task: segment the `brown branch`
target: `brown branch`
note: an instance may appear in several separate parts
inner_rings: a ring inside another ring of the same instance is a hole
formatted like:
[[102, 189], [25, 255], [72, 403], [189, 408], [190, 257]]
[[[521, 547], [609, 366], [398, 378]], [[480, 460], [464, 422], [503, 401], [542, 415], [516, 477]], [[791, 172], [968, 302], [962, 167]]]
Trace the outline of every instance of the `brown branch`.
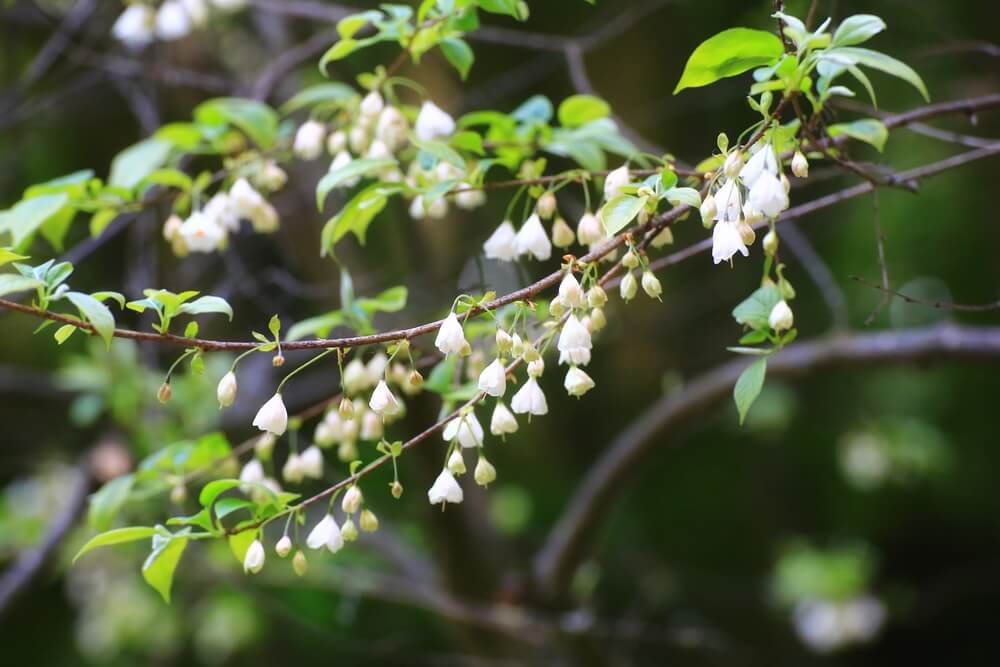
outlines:
[[883, 285], [876, 284], [857, 276], [850, 276], [851, 279], [864, 285], [883, 292], [890, 298], [897, 297], [908, 303], [925, 306], [936, 309], [949, 310], [964, 312], [987, 312], [1000, 309], [1000, 300], [982, 304], [965, 304], [937, 301], [924, 300], [890, 289]]
[[[685, 384], [684, 390], [661, 398], [620, 433], [580, 483], [534, 561], [534, 573], [540, 592], [558, 598], [564, 591], [612, 503], [631, 475], [661, 444], [682, 444], [683, 439], [664, 439], [663, 432], [674, 433], [693, 418], [709, 411], [728, 399], [736, 380], [748, 363], [738, 358], [706, 372]], [[827, 339], [791, 344], [768, 361], [768, 377], [801, 377], [835, 365], [869, 367], [875, 364], [915, 363], [937, 358], [969, 360], [1000, 357], [1000, 327], [978, 328], [946, 324], [926, 328], [855, 335], [838, 335]]]

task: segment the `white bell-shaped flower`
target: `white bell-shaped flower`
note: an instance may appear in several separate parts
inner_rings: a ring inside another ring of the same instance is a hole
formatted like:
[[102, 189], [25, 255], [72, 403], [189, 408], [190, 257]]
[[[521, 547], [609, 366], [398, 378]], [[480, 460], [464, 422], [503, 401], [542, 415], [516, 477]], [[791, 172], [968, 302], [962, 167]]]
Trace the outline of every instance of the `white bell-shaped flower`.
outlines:
[[409, 126], [407, 121], [400, 110], [393, 106], [386, 106], [379, 116], [374, 135], [385, 144], [391, 151], [395, 151], [406, 145]]
[[577, 238], [580, 244], [590, 247], [606, 238], [603, 227], [598, 217], [594, 213], [587, 211], [581, 218], [577, 227]]
[[518, 255], [531, 254], [536, 260], [545, 261], [551, 256], [552, 244], [542, 225], [540, 218], [537, 214], [532, 214], [525, 222], [517, 233], [515, 240], [515, 246]]
[[388, 387], [384, 380], [380, 380], [376, 386], [369, 401], [369, 408], [382, 418], [396, 414], [400, 408], [398, 400]]
[[286, 408], [284, 404], [280, 392], [271, 397], [258, 411], [252, 423], [252, 425], [263, 431], [266, 431], [277, 436], [283, 435], [287, 427], [288, 417]]
[[451, 503], [455, 504], [463, 502], [463, 491], [452, 473], [446, 469], [443, 469], [428, 492], [428, 497], [430, 504], [434, 505], [438, 504]]
[[501, 360], [497, 358], [484, 369], [480, 375], [478, 381], [478, 385], [479, 389], [490, 396], [499, 397], [504, 395], [506, 388], [506, 369]]
[[259, 459], [255, 458], [246, 463], [241, 470], [239, 477], [240, 481], [246, 483], [261, 483], [265, 477], [263, 466]]
[[372, 386], [376, 380], [369, 373], [366, 365], [357, 356], [345, 366], [342, 381], [342, 385], [346, 393], [352, 395], [357, 394]]
[[748, 256], [749, 252], [740, 233], [737, 222], [721, 221], [715, 225], [713, 232], [713, 243], [712, 252], [714, 264], [729, 260], [738, 252], [745, 257]]
[[621, 194], [620, 189], [624, 186], [629, 184], [630, 180], [630, 173], [626, 164], [612, 171], [606, 176], [604, 184], [604, 197], [605, 201], [609, 201], [619, 194]]
[[455, 121], [451, 116], [430, 101], [424, 101], [415, 123], [414, 131], [417, 137], [422, 140], [430, 140], [451, 135], [455, 130]]
[[559, 364], [567, 363], [577, 365], [585, 365], [590, 362], [592, 345], [591, 334], [575, 315], [570, 315], [563, 326], [556, 348], [560, 351]]
[[768, 322], [770, 327], [776, 332], [780, 332], [786, 330], [791, 329], [794, 323], [794, 317], [791, 309], [786, 301], [782, 299], [773, 307], [769, 315]]
[[231, 406], [235, 400], [238, 389], [237, 380], [234, 372], [229, 371], [221, 378], [217, 386], [217, 399], [221, 408]]
[[580, 397], [595, 386], [595, 382], [587, 373], [575, 366], [569, 368], [564, 381], [564, 386], [570, 396]]
[[502, 261], [512, 261], [517, 257], [516, 232], [510, 221], [503, 221], [493, 233], [485, 242], [483, 246], [486, 258], [491, 259], [496, 259]]
[[253, 540], [245, 555], [243, 564], [245, 573], [256, 574], [260, 572], [264, 565], [266, 557], [265, 551], [262, 543], [258, 540]]
[[454, 354], [459, 355], [466, 351], [469, 345], [464, 334], [463, 328], [455, 313], [451, 312], [448, 316], [442, 323], [435, 338], [435, 345], [440, 352], [446, 356]]
[[312, 445], [304, 450], [300, 455], [300, 464], [303, 476], [308, 478], [317, 479], [321, 479], [323, 475], [323, 456], [322, 452], [318, 446]]
[[515, 433], [518, 429], [518, 424], [514, 415], [506, 405], [502, 402], [498, 402], [491, 416], [490, 429], [491, 434], [498, 436]]
[[807, 178], [808, 176], [809, 165], [808, 160], [802, 151], [796, 151], [791, 162], [791, 169], [793, 174], [798, 178]]
[[191, 18], [180, 0], [167, 0], [157, 9], [155, 24], [155, 33], [158, 39], [169, 41], [181, 39], [189, 35], [193, 27]]
[[444, 427], [442, 434], [444, 441], [449, 442], [457, 440], [460, 445], [465, 448], [479, 447], [483, 445], [484, 437], [484, 431], [474, 412], [456, 417], [449, 421]]
[[547, 414], [548, 410], [546, 398], [535, 377], [530, 377], [516, 394], [511, 398], [511, 407], [514, 413], [520, 414], [543, 415]]
[[454, 449], [448, 459], [447, 464], [447, 470], [456, 476], [464, 475], [467, 471], [461, 447]]
[[[207, 203], [202, 210], [207, 215], [212, 218], [224, 229], [228, 231], [235, 232], [239, 230], [240, 216], [235, 204], [230, 195], [224, 192], [217, 192]], [[249, 183], [243, 182], [249, 187]]]
[[790, 205], [788, 195], [780, 179], [772, 173], [766, 171], [761, 173], [754, 184], [750, 189], [748, 197], [748, 206], [769, 218], [775, 218]]
[[381, 113], [384, 107], [384, 100], [378, 91], [370, 91], [362, 100], [359, 109], [362, 115], [369, 118], [375, 118]]
[[578, 281], [571, 271], [568, 271], [562, 280], [559, 287], [558, 294], [558, 298], [563, 305], [569, 308], [582, 308], [586, 306], [584, 294]]
[[309, 549], [319, 549], [325, 546], [332, 552], [335, 553], [343, 546], [343, 540], [339, 526], [331, 514], [327, 514], [310, 532], [307, 537], [306, 544]]
[[326, 128], [324, 124], [315, 120], [309, 120], [298, 128], [293, 141], [293, 151], [296, 156], [304, 160], [312, 160], [317, 158], [322, 154], [324, 147], [326, 135]]
[[115, 22], [111, 31], [113, 36], [130, 48], [138, 49], [152, 42], [154, 38], [155, 20], [155, 14], [153, 8], [141, 3], [135, 3], [127, 6]]
[[282, 468], [282, 478], [286, 483], [295, 484], [301, 483], [305, 476], [301, 455], [296, 452], [291, 452], [287, 458]]
[[200, 211], [194, 211], [181, 226], [178, 232], [186, 247], [189, 252], [208, 253], [218, 250], [227, 238], [226, 230], [213, 218]]
[[776, 175], [778, 171], [778, 163], [772, 146], [768, 142], [758, 148], [747, 161], [740, 171], [739, 175], [744, 184], [748, 188], [753, 188], [760, 176], [765, 173]]
[[486, 193], [481, 189], [472, 187], [467, 183], [461, 183], [458, 187], [453, 199], [456, 205], [463, 210], [473, 210], [480, 207], [486, 203]]
[[714, 202], [716, 207], [715, 218], [718, 221], [723, 221], [736, 222], [740, 219], [741, 207], [741, 201], [739, 185], [737, 179], [727, 179], [717, 191], [714, 196]]
[[362, 417], [360, 429], [360, 439], [367, 441], [378, 441], [384, 436], [384, 427], [382, 422], [379, 418], [377, 414], [371, 411], [366, 411]]

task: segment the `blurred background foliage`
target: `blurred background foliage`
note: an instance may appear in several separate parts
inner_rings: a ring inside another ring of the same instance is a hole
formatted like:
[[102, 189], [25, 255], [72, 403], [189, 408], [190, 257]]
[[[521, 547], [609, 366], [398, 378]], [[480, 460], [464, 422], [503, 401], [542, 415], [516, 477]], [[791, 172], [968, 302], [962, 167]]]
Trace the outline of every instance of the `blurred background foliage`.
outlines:
[[[69, 567], [68, 558], [91, 530], [76, 528], [57, 562], [0, 620], [6, 664], [284, 664], [342, 661], [352, 664], [678, 664], [773, 665], [997, 664], [996, 607], [1000, 597], [996, 406], [1000, 377], [992, 366], [937, 365], [829, 370], [791, 383], [771, 380], [742, 429], [729, 402], [706, 412], [684, 428], [658, 434], [660, 446], [621, 491], [573, 587], [571, 605], [535, 611], [561, 632], [542, 646], [483, 626], [465, 609], [429, 609], [406, 594], [421, 577], [418, 562], [396, 580], [382, 576], [392, 546], [382, 543], [312, 560], [309, 576], [295, 581], [288, 565], [273, 559], [259, 578], [245, 578], [224, 545], [200, 545], [185, 556], [169, 608], [139, 578], [143, 547], [102, 550]], [[646, 300], [609, 307], [609, 327], [597, 338], [592, 373], [599, 386], [580, 402], [550, 391], [551, 414], [490, 448], [500, 479], [491, 489], [442, 514], [423, 500], [441, 455], [431, 442], [401, 460], [406, 494], [399, 503], [375, 490], [390, 479], [377, 475], [368, 499], [405, 549], [436, 564], [461, 598], [499, 610], [518, 595], [533, 556], [578, 483], [611, 440], [652, 401], [729, 358], [725, 348], [737, 333], [729, 313], [758, 278], [756, 260], [720, 269], [701, 257], [664, 272], [663, 304]], [[46, 75], [26, 88], [19, 83], [72, 1], [18, 0], [0, 4], [0, 205], [15, 201], [26, 186], [86, 167], [104, 171], [116, 153], [162, 123], [186, 118], [198, 101], [223, 94], [245, 94], [267, 63], [329, 26], [267, 11], [265, 1], [178, 42], [129, 55], [107, 35], [120, 3], [103, 1]], [[67, 499], [75, 464], [98, 444], [118, 443], [134, 462], [165, 445], [220, 428], [234, 445], [250, 435], [252, 413], [270, 394], [278, 376], [263, 359], [232, 410], [217, 413], [213, 386], [229, 361], [214, 354], [205, 376], [179, 375], [168, 408], [154, 400], [170, 352], [117, 340], [109, 353], [77, 336], [59, 348], [27, 316], [0, 314], [0, 484], [0, 564], [36, 544]], [[535, 1], [526, 26], [489, 18], [485, 22], [544, 34], [583, 35], [611, 25], [615, 35], [585, 57], [591, 83], [642, 136], [693, 163], [708, 153], [720, 129], [735, 134], [751, 120], [742, 80], [670, 95], [688, 53], [704, 38], [728, 26], [771, 27], [769, 2], [673, 0]], [[338, 268], [317, 254], [320, 219], [311, 197], [322, 166], [302, 165], [275, 200], [284, 223], [280, 235], [239, 237], [221, 257], [174, 259], [158, 234], [163, 212], [147, 212], [77, 264], [76, 284], [138, 295], [143, 286], [199, 290], [228, 298], [238, 314], [230, 329], [211, 321], [202, 334], [227, 338], [264, 325], [272, 312], [290, 322], [337, 307]], [[996, 163], [981, 162], [923, 183], [917, 196], [895, 189], [878, 195], [890, 274], [900, 291], [927, 299], [979, 303], [998, 299]], [[445, 221], [414, 223], [395, 202], [373, 226], [368, 245], [343, 249], [360, 295], [405, 283], [412, 295], [405, 312], [379, 316], [382, 328], [425, 321], [458, 293], [481, 282], [474, 256], [502, 215], [508, 199], [500, 193], [474, 215], [452, 213]], [[996, 9], [989, 3], [819, 0], [817, 16], [879, 13], [890, 26], [877, 47], [914, 65], [938, 102], [998, 91]], [[403, 72], [426, 85], [439, 105], [455, 113], [482, 108], [512, 109], [533, 93], [557, 100], [575, 92], [562, 55], [475, 41], [476, 63], [465, 85], [436, 54]], [[798, 222], [845, 292], [849, 326], [859, 331], [881, 294], [848, 278], [878, 279], [872, 200], [866, 196]], [[946, 157], [955, 147], [905, 130], [896, 130], [882, 155], [857, 147], [853, 157], [908, 168]], [[788, 274], [797, 287], [796, 323], [805, 339], [827, 333], [832, 317], [801, 264], [791, 259]], [[997, 313], [961, 314], [896, 301], [869, 328], [899, 328], [949, 319], [995, 325]], [[290, 408], [302, 408], [337, 391], [334, 364], [311, 369], [288, 392]], [[396, 55], [388, 45], [335, 64], [332, 77], [345, 81]], [[883, 109], [898, 112], [921, 102], [905, 84], [878, 76]], [[398, 437], [414, 433], [437, 415], [433, 399], [414, 399]], [[974, 128], [962, 117], [935, 120], [936, 126], [997, 137], [997, 117], [985, 113]], [[320, 77], [310, 60], [280, 82], [273, 103]], [[835, 175], [795, 190], [793, 204], [856, 181]], [[485, 282], [501, 294], [520, 283], [517, 273], [489, 264]], [[163, 495], [127, 508], [127, 516], [150, 522], [163, 518]], [[706, 236], [694, 217], [675, 229], [680, 247]], [[583, 210], [570, 193], [559, 204], [570, 220]], [[787, 2], [789, 12], [805, 15], [809, 2]], [[86, 244], [82, 224], [70, 241]]]

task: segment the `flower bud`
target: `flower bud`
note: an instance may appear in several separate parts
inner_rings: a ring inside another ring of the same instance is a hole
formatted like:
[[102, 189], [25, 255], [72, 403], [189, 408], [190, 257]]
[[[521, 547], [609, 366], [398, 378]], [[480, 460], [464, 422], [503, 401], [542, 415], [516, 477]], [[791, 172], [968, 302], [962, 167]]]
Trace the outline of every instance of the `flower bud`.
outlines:
[[308, 562], [303, 550], [298, 550], [293, 558], [292, 562], [293, 570], [297, 576], [301, 577], [306, 574], [308, 567]]
[[717, 206], [715, 199], [712, 195], [706, 195], [702, 202], [699, 211], [705, 228], [710, 229], [713, 225], [718, 212]]
[[629, 249], [622, 259], [622, 265], [628, 269], [633, 269], [639, 266], [640, 261], [638, 256], [633, 249]]
[[379, 522], [375, 514], [370, 509], [364, 509], [361, 514], [359, 520], [360, 527], [363, 532], [371, 533], [377, 531], [379, 527]]
[[574, 231], [562, 217], [557, 217], [552, 228], [551, 237], [553, 245], [559, 248], [565, 249], [572, 245], [576, 240], [576, 235]]
[[607, 295], [604, 289], [599, 285], [595, 285], [588, 290], [587, 297], [588, 305], [594, 308], [601, 308], [607, 303]]
[[526, 362], [531, 362], [541, 358], [533, 343], [529, 341], [525, 341], [523, 344], [523, 351], [521, 355]]
[[391, 494], [395, 499], [399, 499], [403, 494], [404, 488], [398, 480], [390, 483]]
[[739, 150], [734, 150], [726, 158], [723, 169], [725, 174], [728, 178], [736, 178], [739, 174], [744, 164], [743, 152]]
[[384, 107], [384, 101], [381, 95], [376, 91], [372, 91], [363, 98], [360, 105], [360, 113], [364, 116], [372, 118], [380, 114]]
[[272, 454], [276, 440], [275, 434], [269, 433], [263, 433], [257, 440], [254, 446], [256, 457], [262, 460], [268, 460]]
[[284, 365], [285, 361], [285, 357], [279, 353], [272, 358], [272, 367], [280, 367]]
[[505, 353], [510, 352], [513, 346], [513, 339], [504, 329], [498, 329], [496, 333], [495, 339], [498, 352], [502, 354]]
[[244, 559], [244, 569], [245, 573], [257, 574], [262, 570], [265, 560], [265, 553], [264, 548], [259, 540], [254, 540], [246, 552]]
[[529, 363], [527, 369], [529, 376], [536, 378], [541, 376], [544, 372], [545, 366], [544, 362], [541, 358], [537, 358]]
[[338, 407], [338, 413], [341, 418], [345, 420], [349, 420], [353, 419], [355, 412], [353, 401], [346, 397], [342, 398]]
[[484, 456], [480, 456], [474, 471], [474, 479], [478, 485], [485, 487], [496, 480], [497, 473], [495, 468]]
[[631, 300], [637, 295], [638, 285], [636, 279], [633, 273], [629, 272], [622, 279], [619, 286], [620, 296], [626, 302]]
[[779, 244], [779, 238], [774, 229], [771, 229], [765, 236], [763, 240], [763, 247], [765, 254], [772, 257], [776, 254]]
[[660, 299], [660, 295], [662, 294], [662, 285], [658, 278], [650, 271], [646, 271], [642, 274], [641, 285], [646, 294], [651, 298]]
[[238, 387], [236, 377], [234, 373], [230, 371], [223, 376], [217, 386], [217, 398], [219, 402], [220, 408], [231, 406], [236, 398]]
[[738, 228], [738, 232], [744, 244], [745, 245], [749, 246], [753, 244], [755, 239], [755, 232], [749, 224], [741, 223]]
[[172, 503], [179, 505], [183, 504], [187, 497], [186, 487], [181, 484], [175, 486], [171, 489], [170, 498]]
[[793, 325], [794, 321], [793, 313], [786, 301], [782, 298], [772, 309], [768, 319], [769, 326], [776, 332], [779, 332], [790, 329]]
[[358, 450], [356, 442], [354, 440], [350, 440], [339, 443], [338, 447], [337, 456], [339, 460], [346, 463], [358, 459]]
[[340, 528], [341, 536], [345, 542], [352, 542], [357, 540], [359, 533], [357, 528], [351, 518], [348, 518]]
[[330, 134], [327, 140], [327, 150], [330, 155], [337, 155], [346, 148], [348, 139], [346, 133], [341, 129]]
[[809, 163], [805, 155], [800, 151], [796, 151], [791, 162], [791, 172], [798, 178], [808, 178]]
[[515, 356], [522, 356], [525, 349], [523, 341], [517, 333], [512, 334], [511, 354]]
[[[790, 182], [786, 175], [783, 172], [780, 177], [780, 182], [783, 188], [786, 195], [790, 192]], [[787, 202], [784, 206], [787, 207]]]
[[602, 308], [593, 308], [590, 313], [589, 318], [591, 331], [598, 331], [604, 328], [607, 322], [606, 317]]
[[415, 390], [419, 390], [422, 386], [424, 381], [422, 374], [417, 370], [413, 369], [407, 377], [407, 384]]
[[556, 209], [557, 202], [554, 193], [550, 192], [546, 192], [537, 200], [536, 207], [536, 212], [538, 213], [539, 217], [546, 220], [552, 217]]
[[565, 313], [566, 307], [562, 300], [558, 297], [552, 299], [549, 304], [549, 314], [554, 318], [559, 318]]
[[664, 246], [673, 244], [674, 240], [672, 229], [670, 226], [665, 227], [652, 239], [651, 244], [654, 248], [660, 248]]
[[292, 546], [291, 539], [286, 534], [276, 543], [275, 550], [278, 556], [282, 558], [286, 557], [291, 552]]
[[363, 496], [361, 490], [357, 485], [352, 485], [345, 494], [342, 500], [341, 506], [343, 511], [347, 514], [354, 514], [359, 510], [363, 502]]
[[164, 382], [160, 387], [157, 394], [157, 398], [160, 403], [165, 404], [170, 401], [172, 394], [172, 390], [169, 382]]
[[597, 216], [588, 211], [581, 218], [577, 227], [577, 238], [580, 244], [590, 246], [603, 240], [605, 236], [602, 225]]
[[453, 452], [449, 457], [447, 464], [448, 471], [455, 475], [461, 475], [466, 473], [466, 468], [460, 448], [456, 447]]

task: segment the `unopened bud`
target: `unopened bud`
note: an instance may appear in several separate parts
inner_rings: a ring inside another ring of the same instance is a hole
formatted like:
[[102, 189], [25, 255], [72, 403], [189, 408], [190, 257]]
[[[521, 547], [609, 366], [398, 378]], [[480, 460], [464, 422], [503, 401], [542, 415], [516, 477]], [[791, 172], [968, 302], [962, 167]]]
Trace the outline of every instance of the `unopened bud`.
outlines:
[[566, 307], [558, 297], [551, 299], [549, 306], [549, 313], [552, 317], [557, 318], [561, 317], [566, 311]]
[[607, 295], [604, 289], [599, 285], [595, 285], [588, 290], [587, 297], [588, 305], [594, 308], [602, 308], [607, 302]]
[[447, 468], [454, 476], [465, 474], [467, 470], [464, 461], [460, 448], [455, 448], [447, 462]]
[[626, 302], [631, 300], [637, 295], [638, 285], [636, 279], [633, 273], [629, 272], [623, 277], [619, 286], [620, 297]]
[[749, 246], [753, 244], [756, 237], [755, 232], [749, 224], [741, 223], [738, 227], [738, 231], [742, 240], [745, 245]]
[[622, 259], [622, 265], [628, 269], [633, 269], [639, 266], [640, 262], [638, 255], [631, 248], [624, 256]]
[[522, 357], [527, 362], [531, 362], [540, 358], [540, 355], [532, 342], [526, 341], [523, 345]]
[[650, 271], [645, 271], [642, 276], [641, 281], [642, 288], [650, 298], [659, 299], [662, 292], [662, 285], [658, 278]]
[[794, 321], [793, 313], [786, 301], [782, 298], [772, 309], [769, 315], [768, 321], [769, 325], [775, 332], [779, 332], [790, 329], [793, 325]]
[[353, 419], [355, 413], [353, 401], [345, 396], [341, 400], [338, 407], [338, 412], [340, 417], [345, 420], [349, 420]]
[[529, 363], [527, 369], [529, 376], [536, 378], [541, 377], [544, 372], [545, 366], [544, 362], [541, 358], [537, 358]]
[[793, 174], [798, 178], [808, 178], [809, 163], [805, 155], [800, 151], [796, 151], [791, 162], [791, 169]]
[[552, 217], [556, 209], [556, 196], [551, 192], [545, 192], [538, 200], [536, 204], [536, 212], [538, 213], [539, 217], [546, 220]]
[[278, 556], [282, 558], [286, 557], [291, 552], [292, 546], [291, 539], [286, 534], [276, 543], [275, 550]]
[[399, 481], [395, 481], [390, 484], [391, 494], [395, 499], [399, 499], [403, 494], [403, 486]]
[[510, 352], [513, 346], [513, 339], [507, 332], [500, 328], [496, 333], [495, 339], [497, 348], [499, 353], [505, 353]]
[[340, 528], [342, 537], [345, 542], [351, 542], [356, 541], [359, 535], [358, 529], [351, 518], [348, 518]]
[[743, 152], [739, 150], [734, 150], [727, 156], [723, 167], [725, 175], [729, 178], [736, 178], [738, 175], [744, 164]]
[[790, 193], [790, 182], [786, 175], [783, 172], [780, 177], [780, 181], [786, 194]]
[[660, 248], [664, 246], [674, 244], [674, 239], [672, 229], [670, 226], [665, 227], [652, 239], [651, 244], [654, 248]]
[[766, 255], [773, 257], [777, 252], [779, 244], [779, 238], [774, 229], [771, 229], [765, 236], [763, 240], [763, 248]]
[[379, 527], [379, 522], [375, 514], [370, 509], [364, 509], [361, 514], [359, 520], [360, 527], [363, 532], [371, 533], [377, 531]]
[[513, 356], [522, 356], [525, 350], [524, 344], [519, 334], [515, 333], [512, 336], [511, 352]]
[[496, 480], [497, 475], [495, 467], [483, 456], [480, 456], [474, 471], [474, 479], [478, 485], [485, 487]]
[[418, 370], [414, 369], [408, 374], [408, 381], [409, 385], [416, 389], [418, 389], [423, 385], [424, 379], [421, 373]]
[[293, 570], [297, 576], [301, 577], [305, 575], [308, 569], [308, 562], [303, 550], [298, 550], [293, 558], [292, 562]]
[[713, 225], [718, 212], [717, 205], [715, 199], [712, 195], [706, 195], [701, 204], [699, 211], [701, 217], [705, 228], [711, 228]]
[[566, 248], [574, 244], [576, 240], [576, 235], [574, 231], [562, 217], [558, 217], [553, 224], [551, 235], [553, 245], [559, 248]]
[[273, 367], [280, 367], [284, 365], [285, 361], [285, 357], [281, 354], [276, 354], [272, 359], [272, 363]]
[[264, 461], [268, 460], [271, 456], [276, 442], [276, 437], [271, 433], [264, 433], [256, 440], [254, 447], [256, 457]]
[[157, 394], [157, 398], [161, 404], [165, 404], [170, 401], [172, 394], [172, 390], [169, 382], [164, 382], [160, 387]]
[[363, 502], [363, 496], [360, 488], [356, 485], [352, 485], [347, 491], [342, 499], [341, 508], [347, 514], [354, 514], [359, 510]]
[[590, 313], [589, 317], [590, 323], [590, 329], [592, 332], [602, 330], [606, 325], [606, 317], [602, 308], [593, 308]]

